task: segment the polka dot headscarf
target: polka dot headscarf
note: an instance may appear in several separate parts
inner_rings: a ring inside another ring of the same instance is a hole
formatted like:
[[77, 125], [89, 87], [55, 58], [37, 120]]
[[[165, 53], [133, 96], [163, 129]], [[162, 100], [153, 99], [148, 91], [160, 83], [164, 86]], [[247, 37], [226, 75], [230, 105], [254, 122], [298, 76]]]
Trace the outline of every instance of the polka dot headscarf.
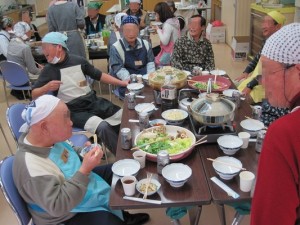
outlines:
[[261, 54], [266, 57], [274, 61], [282, 63], [291, 65], [300, 63], [300, 23], [293, 23], [283, 27], [278, 31], [268, 38], [264, 46]]

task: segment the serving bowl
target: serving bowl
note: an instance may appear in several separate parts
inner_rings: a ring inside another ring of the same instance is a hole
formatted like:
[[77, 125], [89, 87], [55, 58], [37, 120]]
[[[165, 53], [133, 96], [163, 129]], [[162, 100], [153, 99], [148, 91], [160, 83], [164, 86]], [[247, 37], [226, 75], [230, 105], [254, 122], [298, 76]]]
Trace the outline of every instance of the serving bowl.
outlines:
[[114, 174], [120, 177], [127, 176], [135, 176], [138, 172], [140, 169], [140, 163], [137, 161], [133, 159], [123, 159], [116, 162], [112, 165], [112, 170]]
[[188, 116], [188, 114], [185, 110], [179, 109], [170, 109], [165, 111], [161, 114], [161, 115], [163, 119], [167, 121], [167, 124], [172, 125], [179, 126], [177, 125], [182, 125], [184, 121]]
[[[164, 129], [165, 129], [165, 133], [170, 137], [170, 136], [175, 137], [180, 133], [185, 133], [188, 139], [189, 137], [190, 141], [190, 144], [180, 151], [176, 153], [169, 153], [170, 160], [173, 162], [183, 159], [191, 154], [192, 151], [194, 147], [194, 145], [196, 141], [195, 135], [189, 130], [185, 128], [178, 126], [166, 125], [164, 126], [157, 126], [151, 127], [140, 132], [136, 137], [134, 141], [134, 145], [136, 146], [139, 140], [143, 139], [146, 133], [146, 135], [151, 134], [151, 135], [155, 134], [155, 130]], [[146, 158], [151, 161], [156, 162], [157, 162], [157, 154], [155, 153], [151, 153], [145, 148], [140, 148], [140, 150], [146, 152]], [[157, 142], [153, 144], [154, 145], [160, 147], [159, 142]], [[146, 145], [148, 146], [152, 146], [152, 143], [151, 145]], [[164, 149], [167, 150], [168, 152], [168, 149]]]
[[155, 120], [151, 120], [149, 123], [151, 127], [155, 126], [166, 125], [167, 124], [166, 120], [160, 119], [153, 119]]
[[127, 90], [128, 88], [129, 92], [134, 92], [136, 94], [140, 94], [142, 91], [144, 87], [144, 84], [138, 83], [131, 83], [127, 85]]
[[181, 187], [185, 184], [188, 179], [192, 174], [192, 171], [190, 167], [184, 164], [180, 163], [173, 163], [166, 166], [162, 169], [162, 175], [166, 180], [172, 187]]
[[[220, 177], [221, 178], [225, 180], [230, 180], [239, 173], [242, 167], [242, 165], [241, 161], [233, 157], [226, 156], [222, 156], [215, 159], [212, 164], [215, 171]], [[232, 165], [234, 166], [229, 166]], [[225, 163], [222, 163], [223, 162]]]
[[243, 144], [243, 143], [242, 139], [237, 136], [233, 135], [223, 135], [217, 139], [217, 142], [221, 150], [227, 155], [232, 155], [236, 153], [241, 147]]
[[[155, 194], [160, 188], [161, 186], [160, 182], [157, 180], [152, 178], [149, 185], [150, 187], [148, 188], [147, 195], [148, 196]], [[136, 185], [136, 190], [139, 192], [144, 195], [146, 186], [148, 181], [148, 179], [147, 178], [140, 180]]]
[[157, 109], [153, 103], [141, 103], [139, 104], [138, 104], [135, 106], [135, 110], [137, 113], [138, 114], [142, 112], [146, 112], [150, 115], [149, 116], [153, 113], [153, 111]]
[[250, 136], [253, 137], [257, 136], [258, 132], [264, 128], [264, 124], [261, 121], [253, 119], [246, 119], [242, 121], [241, 120], [240, 124], [244, 131], [250, 133]]

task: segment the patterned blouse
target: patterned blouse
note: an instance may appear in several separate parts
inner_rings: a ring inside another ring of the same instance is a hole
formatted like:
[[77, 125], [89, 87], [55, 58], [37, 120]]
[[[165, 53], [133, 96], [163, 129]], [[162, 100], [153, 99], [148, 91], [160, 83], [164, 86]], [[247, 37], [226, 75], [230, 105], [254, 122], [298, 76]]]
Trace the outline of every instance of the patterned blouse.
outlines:
[[203, 70], [207, 70], [209, 71], [214, 69], [215, 67], [214, 59], [214, 55], [211, 43], [205, 38], [201, 37], [199, 41], [195, 42], [188, 34], [184, 36], [177, 40], [174, 46], [174, 50], [171, 59], [171, 64], [176, 68], [183, 70], [192, 71], [194, 66], [200, 66]]

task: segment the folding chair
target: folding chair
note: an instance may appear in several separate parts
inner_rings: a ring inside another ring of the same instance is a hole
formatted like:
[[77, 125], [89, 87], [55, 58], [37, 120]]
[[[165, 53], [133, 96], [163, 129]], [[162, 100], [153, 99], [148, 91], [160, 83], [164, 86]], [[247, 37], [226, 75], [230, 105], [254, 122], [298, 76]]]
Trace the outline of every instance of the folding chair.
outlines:
[[[12, 170], [14, 158], [14, 156], [10, 156], [1, 161], [0, 166], [0, 187], [3, 194], [6, 200], [10, 206], [14, 213], [18, 221], [19, 225], [28, 225], [31, 219], [31, 216], [27, 208], [27, 206], [25, 202], [20, 195], [14, 183], [13, 178]], [[33, 223], [30, 224], [34, 225]]]
[[3, 61], [0, 63], [1, 73], [2, 71], [4, 89], [5, 97], [7, 105], [8, 106], [9, 106], [7, 94], [5, 88], [5, 87], [16, 90], [22, 90], [24, 99], [26, 99], [25, 92], [23, 91], [28, 91], [32, 90], [30, 79], [26, 70], [19, 64], [14, 62], [8, 61]]

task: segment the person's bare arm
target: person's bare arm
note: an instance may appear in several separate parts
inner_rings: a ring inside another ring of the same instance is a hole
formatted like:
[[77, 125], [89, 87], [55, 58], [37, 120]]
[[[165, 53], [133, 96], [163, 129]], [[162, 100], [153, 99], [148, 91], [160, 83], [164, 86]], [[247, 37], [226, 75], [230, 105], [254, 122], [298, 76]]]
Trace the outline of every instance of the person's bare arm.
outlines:
[[43, 95], [51, 91], [55, 91], [59, 89], [59, 88], [62, 83], [62, 82], [58, 80], [54, 80], [47, 83], [47, 84], [41, 87], [33, 89], [32, 92], [32, 98], [35, 99], [42, 95]]
[[116, 78], [111, 75], [104, 73], [102, 73], [101, 80], [103, 82], [109, 84], [117, 85], [118, 86], [122, 86], [126, 87], [128, 85], [129, 81], [130, 80], [125, 80], [123, 81]]

